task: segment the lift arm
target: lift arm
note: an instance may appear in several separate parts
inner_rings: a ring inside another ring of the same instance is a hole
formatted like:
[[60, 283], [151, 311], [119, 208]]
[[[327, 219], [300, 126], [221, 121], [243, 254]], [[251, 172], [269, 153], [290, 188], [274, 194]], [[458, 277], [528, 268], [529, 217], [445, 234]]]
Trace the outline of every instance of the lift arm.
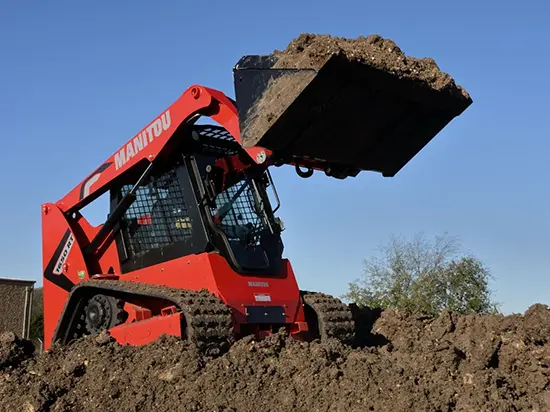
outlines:
[[[221, 125], [241, 144], [238, 114], [237, 109], [231, 100], [222, 92], [198, 85], [190, 87], [167, 109], [140, 131], [64, 197], [56, 203], [63, 213], [69, 213], [79, 210], [109, 190], [110, 184], [118, 177], [140, 162], [151, 163], [162, 150], [171, 140], [179, 126], [185, 123], [193, 123], [201, 116], [208, 116]], [[270, 156], [271, 152], [260, 147], [253, 147], [245, 150], [256, 163], [265, 163]]]

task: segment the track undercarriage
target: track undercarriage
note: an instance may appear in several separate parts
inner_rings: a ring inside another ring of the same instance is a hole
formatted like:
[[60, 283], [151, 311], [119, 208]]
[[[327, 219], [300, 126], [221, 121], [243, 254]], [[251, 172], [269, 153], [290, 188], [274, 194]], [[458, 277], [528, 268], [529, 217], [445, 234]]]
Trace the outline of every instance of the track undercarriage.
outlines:
[[[226, 352], [234, 341], [245, 335], [236, 333], [231, 308], [220, 299], [206, 290], [195, 291], [116, 280], [91, 280], [75, 286], [63, 312], [72, 316], [64, 316], [55, 332], [55, 340], [62, 344], [90, 335], [95, 335], [105, 330], [121, 344], [139, 345], [148, 343], [164, 334], [181, 337], [204, 354], [214, 356]], [[339, 300], [329, 295], [315, 292], [300, 291], [309, 332], [290, 335], [297, 339], [310, 341], [318, 338], [322, 341], [333, 338], [348, 344], [353, 344], [355, 326], [349, 308]], [[257, 337], [266, 336], [265, 331]]]

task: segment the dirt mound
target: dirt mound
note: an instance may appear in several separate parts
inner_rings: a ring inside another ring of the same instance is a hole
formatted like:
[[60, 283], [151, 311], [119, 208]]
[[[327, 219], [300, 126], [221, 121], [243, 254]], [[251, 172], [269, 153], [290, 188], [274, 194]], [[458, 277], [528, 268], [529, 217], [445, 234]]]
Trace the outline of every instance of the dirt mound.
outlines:
[[29, 341], [20, 339], [12, 332], [3, 332], [0, 336], [0, 372], [13, 368], [18, 367], [20, 363], [29, 357], [34, 353], [34, 345]]
[[417, 58], [406, 56], [393, 40], [384, 38], [378, 35], [360, 36], [355, 39], [305, 33], [293, 39], [283, 51], [276, 50], [274, 54], [277, 58], [274, 68], [293, 68], [297, 69], [310, 68], [318, 69], [334, 54], [343, 54], [347, 59], [363, 63], [391, 73], [399, 77], [405, 77], [423, 82], [436, 90], [457, 90], [464, 98], [469, 99], [469, 95], [462, 87], [458, 86], [450, 75], [440, 70], [434, 59], [430, 58]]
[[447, 312], [437, 318], [419, 318], [393, 311], [359, 313], [356, 318], [372, 323], [372, 331], [365, 327], [364, 347], [351, 348], [334, 341], [323, 343], [299, 343], [280, 333], [260, 342], [248, 337], [239, 341], [225, 354], [214, 359], [204, 359], [179, 339], [165, 338], [141, 348], [121, 347], [104, 336], [86, 339], [65, 348], [56, 348], [36, 358], [30, 358], [14, 370], [0, 372], [0, 411], [102, 411], [106, 410], [127, 411], [254, 411], [258, 410], [291, 411], [508, 411], [516, 410], [550, 411], [550, 312], [546, 306], [536, 304], [523, 315], [460, 316]]

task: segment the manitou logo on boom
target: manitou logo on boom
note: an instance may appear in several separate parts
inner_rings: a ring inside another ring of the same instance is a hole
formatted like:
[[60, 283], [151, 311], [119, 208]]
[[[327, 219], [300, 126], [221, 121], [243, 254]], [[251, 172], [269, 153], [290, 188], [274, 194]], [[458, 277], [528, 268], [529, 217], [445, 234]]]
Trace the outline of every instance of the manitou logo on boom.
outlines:
[[115, 166], [117, 170], [126, 164], [129, 160], [135, 156], [156, 138], [160, 137], [171, 125], [170, 111], [167, 110], [147, 127], [144, 129], [137, 135], [123, 148], [119, 152], [115, 154]]

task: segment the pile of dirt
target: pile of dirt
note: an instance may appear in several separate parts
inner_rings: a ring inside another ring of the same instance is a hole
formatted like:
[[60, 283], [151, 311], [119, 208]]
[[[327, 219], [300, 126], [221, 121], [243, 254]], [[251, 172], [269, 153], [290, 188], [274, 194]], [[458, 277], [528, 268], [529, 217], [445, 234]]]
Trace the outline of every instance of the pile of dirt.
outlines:
[[104, 336], [86, 339], [65, 348], [56, 348], [35, 358], [31, 357], [17, 368], [0, 372], [0, 410], [5, 411], [175, 411], [435, 411], [501, 411], [524, 410], [541, 412], [550, 410], [550, 310], [545, 305], [534, 305], [523, 315], [459, 316], [448, 312], [437, 318], [415, 318], [395, 311], [383, 311], [376, 320], [369, 313], [365, 318], [372, 320], [372, 328], [362, 347], [352, 348], [333, 341], [322, 343], [302, 343], [290, 339], [282, 332], [259, 342], [249, 337], [239, 341], [226, 353], [214, 359], [206, 359], [176, 338], [165, 338], [141, 348], [121, 347]]
[[408, 78], [425, 83], [436, 90], [447, 90], [458, 91], [466, 100], [471, 97], [461, 86], [457, 85], [449, 74], [441, 71], [433, 58], [415, 58], [406, 55], [393, 40], [384, 38], [376, 34], [350, 39], [325, 35], [320, 35], [305, 33], [292, 40], [283, 51], [275, 50], [274, 55], [278, 58], [273, 68], [305, 69], [309, 68], [320, 69], [333, 54], [341, 54], [351, 61], [356, 61], [390, 73], [400, 78]]

